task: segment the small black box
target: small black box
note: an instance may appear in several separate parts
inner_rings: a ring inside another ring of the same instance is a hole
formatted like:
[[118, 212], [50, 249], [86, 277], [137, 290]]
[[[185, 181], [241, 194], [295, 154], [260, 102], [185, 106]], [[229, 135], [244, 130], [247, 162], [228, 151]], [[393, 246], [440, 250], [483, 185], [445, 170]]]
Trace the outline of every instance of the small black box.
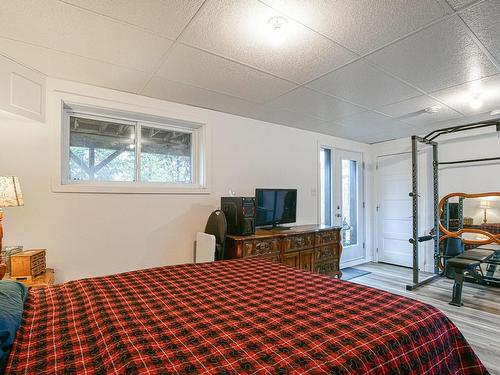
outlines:
[[227, 221], [227, 233], [235, 235], [247, 235], [255, 233], [255, 216], [256, 214], [255, 197], [221, 197], [221, 209], [224, 213]]

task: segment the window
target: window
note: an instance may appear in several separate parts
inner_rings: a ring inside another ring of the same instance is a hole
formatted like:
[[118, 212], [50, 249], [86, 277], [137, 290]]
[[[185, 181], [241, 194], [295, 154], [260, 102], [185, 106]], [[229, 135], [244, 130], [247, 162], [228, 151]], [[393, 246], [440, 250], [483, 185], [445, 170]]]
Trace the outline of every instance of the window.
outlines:
[[332, 149], [322, 148], [320, 150], [320, 194], [321, 224], [326, 225], [332, 225], [332, 215], [333, 211], [332, 206], [332, 160], [331, 159]]
[[87, 108], [77, 108], [65, 108], [63, 119], [63, 148], [62, 183], [68, 185], [109, 186], [134, 186], [138, 187], [157, 186], [183, 188], [204, 187], [203, 139], [202, 124], [185, 122], [178, 120], [126, 113], [110, 115], [110, 111], [93, 111]]
[[332, 148], [328, 146], [319, 146], [319, 183], [320, 195], [319, 199], [320, 215], [320, 222], [324, 225], [334, 225], [342, 228], [342, 245], [349, 248], [344, 261], [356, 260], [365, 257], [364, 235], [363, 186], [362, 180], [363, 174], [362, 153]]

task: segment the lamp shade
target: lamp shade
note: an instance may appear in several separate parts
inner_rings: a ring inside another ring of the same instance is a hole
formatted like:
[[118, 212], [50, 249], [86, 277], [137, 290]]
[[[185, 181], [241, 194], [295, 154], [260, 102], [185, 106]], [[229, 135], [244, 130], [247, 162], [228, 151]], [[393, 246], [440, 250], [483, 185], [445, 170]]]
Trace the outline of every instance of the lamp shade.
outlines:
[[481, 200], [480, 203], [480, 208], [485, 209], [491, 208], [491, 202], [487, 200]]
[[18, 178], [15, 176], [0, 176], [0, 207], [5, 207], [20, 206], [24, 205], [23, 199]]

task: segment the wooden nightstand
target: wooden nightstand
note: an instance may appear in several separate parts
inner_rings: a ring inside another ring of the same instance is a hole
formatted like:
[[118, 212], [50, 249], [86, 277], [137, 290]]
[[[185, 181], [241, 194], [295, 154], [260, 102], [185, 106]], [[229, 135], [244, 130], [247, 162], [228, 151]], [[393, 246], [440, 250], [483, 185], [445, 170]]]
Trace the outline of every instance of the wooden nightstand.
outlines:
[[34, 288], [46, 286], [54, 284], [54, 270], [50, 268], [47, 268], [45, 273], [31, 279], [25, 278], [27, 279], [17, 278], [10, 278], [10, 275], [8, 274], [5, 275], [4, 280], [9, 280], [16, 281], [20, 282], [24, 284], [29, 288]]

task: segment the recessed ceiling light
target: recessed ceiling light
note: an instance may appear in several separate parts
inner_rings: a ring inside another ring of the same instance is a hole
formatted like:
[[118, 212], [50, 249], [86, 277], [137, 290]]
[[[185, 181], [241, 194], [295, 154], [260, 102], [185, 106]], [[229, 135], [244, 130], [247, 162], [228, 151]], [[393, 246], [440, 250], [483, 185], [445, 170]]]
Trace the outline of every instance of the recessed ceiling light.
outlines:
[[490, 113], [491, 117], [492, 116], [500, 115], [500, 109], [494, 109], [496, 110], [492, 110]]
[[268, 21], [268, 25], [271, 30], [271, 38], [273, 42], [282, 42], [284, 39], [285, 30], [288, 22], [286, 18], [281, 16], [273, 16], [275, 17], [271, 17]]
[[425, 112], [430, 114], [439, 112], [442, 108], [442, 107], [438, 105], [434, 105], [429, 107], [428, 107], [424, 109]]
[[478, 109], [482, 107], [483, 103], [478, 96], [474, 96], [470, 103], [470, 107], [473, 109]]

